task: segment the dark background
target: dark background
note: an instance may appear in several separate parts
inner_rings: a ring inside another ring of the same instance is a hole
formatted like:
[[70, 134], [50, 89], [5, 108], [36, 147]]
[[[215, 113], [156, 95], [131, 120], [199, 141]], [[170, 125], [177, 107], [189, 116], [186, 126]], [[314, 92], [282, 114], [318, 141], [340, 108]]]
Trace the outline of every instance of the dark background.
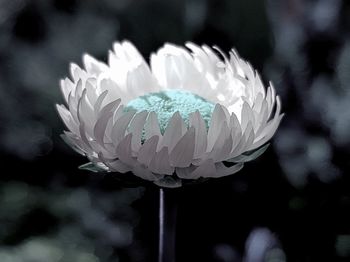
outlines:
[[63, 262], [156, 261], [157, 239], [157, 191], [155, 187], [142, 187], [128, 188], [112, 177], [90, 173], [76, 169], [87, 160], [74, 153], [59, 137], [64, 128], [53, 105], [64, 102], [59, 89], [59, 79], [67, 76], [70, 61], [81, 64], [81, 56], [85, 51], [105, 62], [114, 40], [130, 39], [146, 57], [166, 42], [181, 44], [189, 40], [199, 44], [219, 45], [225, 52], [233, 47], [261, 73], [265, 83], [272, 80], [282, 100], [283, 110], [286, 115], [268, 151], [257, 160], [249, 163], [239, 174], [180, 189], [179, 204], [177, 246], [178, 261], [211, 261], [224, 262], [247, 261], [350, 261], [350, 183], [349, 179], [350, 133], [350, 2], [343, 0], [220, 0], [172, 0], [168, 1], [124, 0], [0, 0], [0, 160], [1, 165], [0, 188], [0, 262]]

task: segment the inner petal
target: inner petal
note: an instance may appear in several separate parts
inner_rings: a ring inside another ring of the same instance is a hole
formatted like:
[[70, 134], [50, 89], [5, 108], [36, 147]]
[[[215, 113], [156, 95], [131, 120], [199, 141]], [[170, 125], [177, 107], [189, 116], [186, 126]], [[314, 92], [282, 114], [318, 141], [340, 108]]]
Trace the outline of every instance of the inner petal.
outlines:
[[146, 110], [150, 112], [153, 111], [157, 113], [158, 119], [159, 124], [161, 133], [164, 134], [165, 129], [170, 119], [174, 113], [178, 111], [183, 119], [188, 126], [189, 122], [189, 114], [198, 110], [202, 116], [208, 129], [209, 127], [210, 121], [215, 105], [214, 103], [210, 102], [203, 98], [186, 90], [170, 89], [169, 90], [159, 91], [161, 92], [150, 93], [145, 95], [129, 101], [124, 110], [126, 111], [135, 110], [139, 112]]

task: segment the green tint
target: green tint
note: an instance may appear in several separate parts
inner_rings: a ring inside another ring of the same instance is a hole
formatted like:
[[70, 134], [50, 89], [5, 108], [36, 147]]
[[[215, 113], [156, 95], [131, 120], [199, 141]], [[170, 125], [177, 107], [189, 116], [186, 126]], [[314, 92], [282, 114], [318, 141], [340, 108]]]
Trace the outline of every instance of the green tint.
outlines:
[[198, 110], [202, 116], [208, 129], [210, 121], [215, 105], [214, 104], [197, 95], [185, 90], [165, 90], [163, 91], [154, 93], [150, 93], [132, 100], [125, 106], [125, 111], [135, 110], [139, 112], [146, 110], [150, 112], [153, 111], [157, 113], [158, 121], [162, 135], [170, 119], [177, 110], [188, 126], [190, 112], [191, 113]]

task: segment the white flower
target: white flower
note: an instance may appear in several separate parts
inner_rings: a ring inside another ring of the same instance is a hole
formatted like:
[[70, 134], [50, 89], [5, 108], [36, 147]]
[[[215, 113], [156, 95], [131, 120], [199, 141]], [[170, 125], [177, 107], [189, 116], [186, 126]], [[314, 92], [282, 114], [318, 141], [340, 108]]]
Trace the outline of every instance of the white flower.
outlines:
[[56, 105], [59, 113], [69, 131], [64, 133], [65, 140], [78, 152], [87, 156], [95, 166], [110, 172], [126, 173], [130, 171], [136, 176], [152, 181], [161, 186], [180, 186], [182, 180], [225, 176], [235, 173], [243, 167], [243, 163], [259, 156], [267, 147], [266, 143], [274, 134], [282, 118], [280, 101], [271, 83], [266, 91], [259, 76], [248, 62], [241, 59], [233, 49], [228, 57], [215, 47], [216, 51], [207, 46], [198, 46], [192, 43], [185, 44], [188, 49], [170, 44], [166, 44], [150, 57], [150, 67], [132, 44], [125, 41], [121, 43], [115, 43], [113, 50], [109, 52], [108, 65], [96, 60], [87, 54], [83, 56], [84, 70], [73, 63], [70, 69], [72, 79], [66, 78], [61, 81], [61, 88], [68, 107]]

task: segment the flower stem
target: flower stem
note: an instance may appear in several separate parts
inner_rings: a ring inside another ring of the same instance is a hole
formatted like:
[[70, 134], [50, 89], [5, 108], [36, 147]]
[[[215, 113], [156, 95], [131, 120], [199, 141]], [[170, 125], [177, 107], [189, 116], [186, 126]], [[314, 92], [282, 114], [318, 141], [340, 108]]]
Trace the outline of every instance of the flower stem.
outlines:
[[159, 245], [158, 262], [175, 262], [175, 241], [176, 223], [177, 203], [176, 192], [174, 192], [178, 190], [160, 188], [159, 191]]

